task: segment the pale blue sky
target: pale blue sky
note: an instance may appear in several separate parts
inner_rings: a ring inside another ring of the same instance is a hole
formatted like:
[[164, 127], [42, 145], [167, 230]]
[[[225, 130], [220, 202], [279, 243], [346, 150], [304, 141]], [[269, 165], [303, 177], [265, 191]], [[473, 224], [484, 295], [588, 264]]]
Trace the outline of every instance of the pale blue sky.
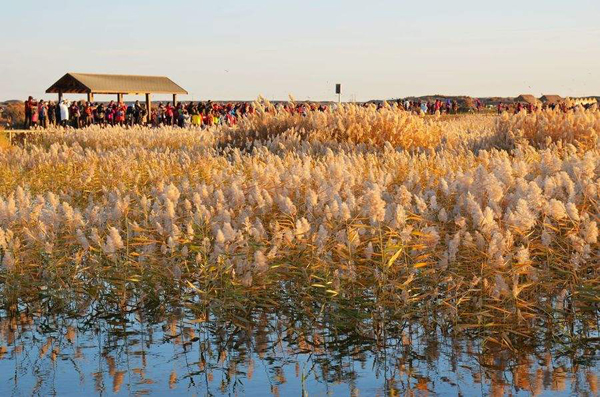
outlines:
[[573, 96], [600, 95], [600, 0], [477, 0], [412, 1], [396, 0], [247, 1], [227, 0], [214, 1], [170, 0], [18, 1], [0, 0], [0, 100], [27, 96], [44, 97], [44, 90], [67, 71], [80, 72], [167, 75], [190, 92], [189, 99], [253, 99], [261, 93], [268, 98], [286, 99], [289, 93], [300, 99], [334, 99], [334, 84], [339, 81], [344, 87], [344, 99], [363, 100], [440, 93], [444, 94], [482, 96], [554, 93]]

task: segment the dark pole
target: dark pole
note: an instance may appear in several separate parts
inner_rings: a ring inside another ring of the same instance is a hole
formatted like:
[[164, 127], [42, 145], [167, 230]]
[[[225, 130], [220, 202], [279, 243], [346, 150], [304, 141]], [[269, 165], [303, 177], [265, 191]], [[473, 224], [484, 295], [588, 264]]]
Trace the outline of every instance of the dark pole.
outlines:
[[146, 122], [149, 123], [151, 122], [151, 95], [150, 93], [146, 93], [146, 108], [147, 113], [146, 118]]

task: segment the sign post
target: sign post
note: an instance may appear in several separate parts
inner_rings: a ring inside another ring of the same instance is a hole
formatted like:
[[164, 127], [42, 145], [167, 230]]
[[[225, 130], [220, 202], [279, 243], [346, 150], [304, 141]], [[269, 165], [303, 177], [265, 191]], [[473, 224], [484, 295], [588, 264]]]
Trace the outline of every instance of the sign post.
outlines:
[[338, 104], [341, 104], [341, 95], [342, 91], [341, 88], [341, 84], [337, 83], [339, 84], [336, 84], [336, 94], [338, 94]]

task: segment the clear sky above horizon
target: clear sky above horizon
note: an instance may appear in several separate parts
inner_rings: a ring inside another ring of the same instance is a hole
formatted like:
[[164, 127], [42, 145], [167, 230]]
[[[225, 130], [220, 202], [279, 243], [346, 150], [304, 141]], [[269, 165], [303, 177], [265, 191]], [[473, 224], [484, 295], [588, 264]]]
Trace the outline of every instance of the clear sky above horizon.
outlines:
[[270, 99], [287, 99], [289, 93], [297, 99], [334, 100], [334, 83], [343, 83], [344, 99], [368, 100], [430, 94], [485, 96], [514, 96], [524, 93], [572, 96], [600, 95], [600, 0], [506, 0], [502, 1], [472, 0], [386, 1], [323, 0], [319, 1], [229, 0], [212, 1], [174, 0], [16, 1], [3, 0], [0, 6], [0, 100], [48, 97], [43, 91], [67, 72], [167, 75], [190, 92], [188, 99], [201, 100], [253, 99], [261, 94]]

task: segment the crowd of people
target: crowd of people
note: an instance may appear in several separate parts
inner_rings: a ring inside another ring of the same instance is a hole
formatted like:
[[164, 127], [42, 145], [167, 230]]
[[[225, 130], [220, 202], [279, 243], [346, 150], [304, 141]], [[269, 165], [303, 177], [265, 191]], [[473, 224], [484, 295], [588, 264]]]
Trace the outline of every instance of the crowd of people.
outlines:
[[[69, 102], [65, 100], [57, 102], [38, 100], [29, 97], [25, 104], [25, 129], [38, 127], [45, 128], [56, 126], [83, 128], [94, 124], [102, 126], [119, 126], [150, 125], [154, 126], [205, 127], [224, 124], [229, 125], [235, 125], [239, 118], [255, 112], [254, 106], [248, 102], [225, 103], [199, 102], [161, 103], [151, 109], [150, 118], [147, 118], [148, 112], [145, 104], [138, 101], [130, 104], [112, 101], [107, 104], [82, 101]], [[325, 111], [328, 106], [321, 104], [279, 104], [275, 106], [289, 112], [304, 114], [309, 111]]]
[[500, 103], [496, 106], [498, 114], [505, 112], [517, 114], [523, 111], [530, 113], [533, 113], [541, 109], [550, 109], [554, 110], [558, 109], [566, 113], [570, 109], [566, 102], [554, 103], [544, 103], [538, 104], [518, 102], [516, 103]]
[[[408, 101], [410, 100], [398, 101], [398, 108], [418, 114], [456, 114], [464, 112], [482, 112], [487, 108], [480, 99], [474, 99], [460, 104], [455, 100], [447, 99], [445, 100], [437, 99], [432, 101], [420, 100]], [[517, 114], [524, 111], [530, 113], [546, 109], [559, 110], [565, 112], [571, 110], [575, 110], [577, 106], [569, 106], [567, 101], [553, 103], [541, 102], [536, 104], [521, 102], [501, 102], [497, 103], [496, 108], [499, 115], [505, 112]], [[583, 109], [591, 108], [591, 104], [582, 106]], [[490, 110], [493, 111], [493, 105], [489, 105]]]
[[58, 102], [47, 101], [41, 100], [37, 101], [30, 97], [25, 103], [25, 128], [57, 126], [80, 128], [94, 124], [104, 126], [159, 125], [167, 125], [183, 127], [189, 125], [213, 125], [223, 123], [233, 124], [237, 117], [251, 111], [251, 105], [245, 104], [228, 105], [224, 106], [210, 103], [178, 103], [177, 105], [160, 103], [152, 109], [148, 120], [148, 110], [145, 104], [138, 101], [130, 104], [112, 101], [107, 104], [82, 101], [69, 102], [65, 100]]
[[399, 101], [398, 105], [404, 110], [419, 114], [435, 114], [439, 112], [441, 114], [457, 114], [459, 111], [459, 105], [457, 101], [448, 99], [444, 100], [436, 99], [435, 101], [417, 100], [410, 101], [410, 100]]
[[[387, 104], [400, 110], [407, 111], [416, 114], [425, 115], [446, 114], [454, 114], [463, 113], [471, 111], [476, 112], [482, 112], [486, 107], [480, 99], [476, 99], [472, 100], [472, 103], [460, 102], [455, 99], [445, 98], [447, 99], [424, 100], [426, 99], [401, 99], [393, 101], [388, 101]], [[385, 107], [384, 102], [377, 102], [377, 109]], [[368, 102], [363, 104], [365, 106], [369, 106], [373, 103]]]
[[[65, 99], [59, 102], [36, 100], [30, 96], [25, 103], [25, 128], [46, 128], [54, 126], [81, 128], [95, 124], [102, 126], [130, 126], [137, 125], [194, 127], [208, 127], [218, 125], [235, 125], [240, 117], [254, 113], [254, 105], [249, 102], [223, 103], [201, 102], [159, 103], [150, 110], [150, 118], [145, 104], [138, 101], [129, 104], [111, 101], [107, 104], [82, 101], [69, 102]], [[457, 114], [466, 110], [479, 112], [485, 109], [485, 105], [478, 98], [467, 104], [459, 104], [456, 99], [410, 100], [406, 99], [388, 103], [398, 109], [424, 115], [443, 114]], [[276, 103], [273, 108], [293, 113], [304, 114], [311, 111], [325, 111], [330, 107], [322, 103]], [[518, 113], [522, 111], [533, 112], [539, 109], [537, 105], [517, 102], [515, 103], [498, 103], [496, 107], [498, 113]], [[568, 111], [566, 103], [543, 104], [542, 107]], [[383, 101], [375, 105], [379, 108], [384, 106]], [[369, 102], [362, 106], [372, 106]]]

